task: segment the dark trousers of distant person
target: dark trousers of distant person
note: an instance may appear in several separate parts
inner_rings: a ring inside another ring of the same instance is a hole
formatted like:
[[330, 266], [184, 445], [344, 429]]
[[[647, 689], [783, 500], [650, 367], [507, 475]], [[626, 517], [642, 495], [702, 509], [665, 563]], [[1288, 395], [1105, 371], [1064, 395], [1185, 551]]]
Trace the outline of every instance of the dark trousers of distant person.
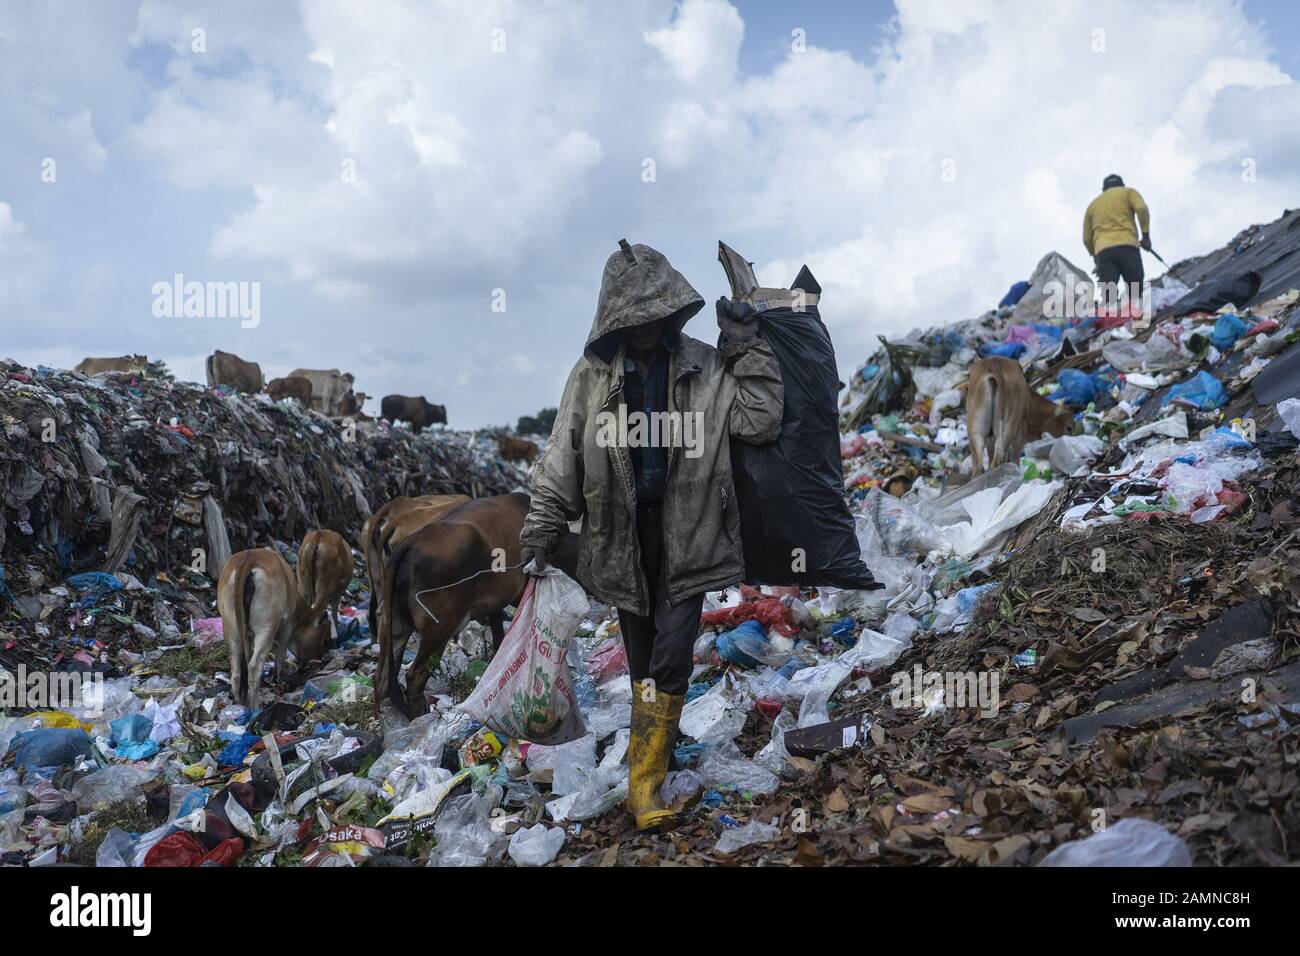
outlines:
[[644, 617], [619, 608], [618, 614], [632, 681], [652, 680], [657, 689], [671, 695], [685, 695], [693, 668], [693, 646], [698, 635], [704, 595], [701, 593], [672, 606], [667, 602], [667, 584], [664, 572], [663, 535], [661, 506], [657, 504], [637, 507], [637, 533], [640, 545], [642, 566], [649, 584], [650, 598], [650, 613]]
[[[1132, 245], [1118, 245], [1103, 249], [1096, 254], [1095, 259], [1098, 280], [1102, 287], [1104, 302], [1119, 302], [1119, 288], [1117, 284], [1122, 280], [1131, 299], [1141, 299], [1140, 287], [1144, 279], [1144, 271], [1140, 247]], [[1135, 298], [1132, 293], [1135, 283], [1139, 291]]]

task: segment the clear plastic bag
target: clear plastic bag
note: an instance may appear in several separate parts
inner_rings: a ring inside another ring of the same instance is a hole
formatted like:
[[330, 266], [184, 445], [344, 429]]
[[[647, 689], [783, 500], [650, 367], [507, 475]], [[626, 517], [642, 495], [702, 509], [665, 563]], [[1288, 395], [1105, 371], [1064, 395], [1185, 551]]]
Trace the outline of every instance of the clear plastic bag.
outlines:
[[511, 859], [519, 866], [543, 866], [554, 860], [564, 842], [566, 832], [560, 827], [548, 827], [543, 823], [539, 823], [534, 826], [517, 830], [510, 838], [508, 850]]
[[134, 866], [135, 848], [139, 838], [114, 826], [105, 836], [96, 852], [96, 867], [129, 867]]
[[85, 813], [129, 800], [143, 803], [142, 786], [157, 775], [155, 771], [132, 765], [111, 765], [90, 774], [77, 781], [70, 792], [78, 807], [79, 812]]
[[576, 740], [555, 747], [552, 793], [559, 796], [578, 791], [597, 766], [596, 751], [596, 736], [589, 734]]
[[727, 829], [722, 834], [716, 844], [715, 851], [721, 854], [730, 854], [752, 844], [775, 842], [781, 838], [781, 831], [777, 826], [756, 821], [752, 821], [741, 826]]
[[777, 776], [764, 766], [744, 756], [734, 742], [727, 741], [709, 749], [701, 760], [699, 770], [705, 787], [722, 791], [733, 791], [746, 792], [756, 795], [768, 795], [776, 791], [779, 784]]
[[1098, 437], [1087, 435], [1076, 436], [1068, 435], [1058, 438], [1053, 442], [1049, 456], [1049, 464], [1056, 473], [1068, 476], [1087, 474], [1090, 464], [1104, 453], [1107, 444]]
[[567, 820], [585, 820], [600, 816], [626, 798], [628, 790], [628, 774], [626, 766], [619, 764], [602, 764], [586, 780], [579, 790], [546, 803], [547, 811], [555, 822]]
[[1065, 843], [1050, 852], [1041, 862], [1040, 866], [1057, 867], [1190, 867], [1192, 863], [1190, 851], [1186, 843], [1157, 823], [1135, 818], [1125, 818], [1086, 838]]
[[483, 866], [502, 857], [506, 849], [504, 835], [492, 830], [490, 823], [492, 811], [496, 805], [491, 794], [470, 794], [453, 797], [439, 816], [434, 828], [436, 847], [429, 861], [429, 866], [472, 867]]
[[680, 799], [689, 799], [702, 788], [703, 783], [701, 775], [694, 770], [687, 769], [676, 771], [670, 771], [665, 775], [665, 779], [660, 789], [660, 796], [665, 805], [670, 805]]
[[860, 513], [869, 517], [879, 537], [881, 549], [885, 555], [895, 557], [922, 556], [939, 545], [939, 534], [935, 525], [918, 510], [903, 500], [883, 492], [878, 488], [872, 488], [864, 500]]

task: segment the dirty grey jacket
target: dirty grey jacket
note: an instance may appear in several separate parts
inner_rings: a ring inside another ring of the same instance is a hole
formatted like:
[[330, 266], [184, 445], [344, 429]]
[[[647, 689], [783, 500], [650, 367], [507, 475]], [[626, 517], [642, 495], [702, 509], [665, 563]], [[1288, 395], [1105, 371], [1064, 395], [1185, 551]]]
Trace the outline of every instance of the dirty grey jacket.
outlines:
[[[664, 318], [678, 330], [704, 305], [700, 296], [658, 251], [639, 243], [611, 255], [606, 265], [597, 310], [583, 355], [569, 375], [548, 446], [533, 475], [530, 508], [521, 533], [521, 546], [553, 553], [570, 520], [583, 519], [577, 579], [591, 593], [610, 605], [644, 616], [650, 612], [649, 584], [641, 565], [636, 526], [635, 484], [629, 449], [610, 425], [623, 405], [623, 330]], [[662, 511], [667, 597], [672, 605], [696, 594], [737, 583], [744, 575], [739, 519], [731, 473], [730, 437], [762, 445], [778, 436], [784, 407], [780, 368], [769, 345], [761, 338], [728, 363], [714, 347], [682, 334], [679, 346], [671, 355], [668, 378], [668, 413], [702, 414], [694, 434], [678, 433], [691, 441], [670, 443]]]

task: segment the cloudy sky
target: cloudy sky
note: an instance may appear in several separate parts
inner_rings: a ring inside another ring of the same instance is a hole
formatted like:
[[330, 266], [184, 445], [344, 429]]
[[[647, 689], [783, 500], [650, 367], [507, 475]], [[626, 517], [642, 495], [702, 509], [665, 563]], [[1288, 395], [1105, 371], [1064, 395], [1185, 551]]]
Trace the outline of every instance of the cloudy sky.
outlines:
[[[2, 0], [0, 21], [0, 355], [68, 368], [85, 356], [142, 352], [201, 382], [203, 356], [218, 347], [261, 362], [269, 377], [299, 366], [349, 369], [367, 394], [416, 393], [446, 404], [453, 427], [502, 423], [554, 403], [591, 322], [603, 262], [621, 237], [659, 247], [710, 301], [727, 290], [715, 253], [719, 237], [753, 260], [765, 284], [786, 285], [805, 261], [824, 286], [823, 307], [846, 376], [872, 349], [875, 337], [980, 313], [1053, 248], [1087, 268], [1079, 233], [1083, 208], [1112, 170], [1143, 192], [1153, 210], [1153, 241], [1168, 261], [1217, 247], [1250, 222], [1271, 220], [1300, 198], [1300, 94], [1295, 83], [1300, 14], [1284, 0], [1062, 0], [759, 3], [742, 0], [492, 0], [213, 2]], [[258, 282], [261, 323], [244, 329], [237, 319], [155, 315], [155, 282]], [[709, 307], [687, 329], [707, 341], [716, 334]]]

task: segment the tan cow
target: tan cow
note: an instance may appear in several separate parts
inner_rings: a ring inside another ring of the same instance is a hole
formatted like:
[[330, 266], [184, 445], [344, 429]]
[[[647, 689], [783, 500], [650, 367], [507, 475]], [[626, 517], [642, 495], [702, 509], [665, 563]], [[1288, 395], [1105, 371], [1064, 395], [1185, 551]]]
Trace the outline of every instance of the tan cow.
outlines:
[[274, 650], [276, 679], [283, 678], [286, 649], [293, 643], [300, 667], [307, 650], [328, 641], [328, 621], [301, 597], [293, 570], [276, 550], [263, 548], [241, 551], [231, 556], [222, 568], [217, 587], [217, 603], [229, 654], [232, 695], [236, 701], [253, 708], [260, 707], [262, 668]]
[[275, 402], [290, 397], [297, 399], [304, 409], [311, 408], [312, 390], [311, 382], [307, 379], [300, 376], [290, 376], [282, 378], [273, 379], [267, 386], [267, 393]]
[[539, 450], [537, 444], [532, 441], [498, 434], [497, 440], [500, 457], [507, 461], [516, 460], [525, 460], [531, 463], [537, 456]]
[[219, 385], [232, 386], [242, 392], [252, 394], [262, 391], [264, 387], [264, 380], [261, 368], [257, 363], [246, 361], [233, 354], [217, 350], [206, 360], [207, 384], [209, 388]]
[[[351, 550], [342, 536], [331, 530], [313, 530], [305, 536], [299, 550], [296, 570], [299, 592], [312, 608], [313, 614], [321, 614], [328, 606], [331, 610], [336, 633], [339, 628], [339, 599], [353, 578], [354, 564]], [[323, 658], [325, 646], [309, 649], [307, 660]]]
[[1073, 414], [1068, 409], [1034, 393], [1029, 386], [1019, 363], [1003, 356], [976, 360], [970, 367], [966, 400], [966, 409], [973, 475], [978, 476], [985, 470], [984, 457], [991, 436], [992, 440], [988, 470], [1010, 461], [1016, 461], [1025, 443], [1038, 438], [1045, 432], [1057, 437], [1073, 430]]
[[136, 355], [129, 356], [97, 358], [87, 357], [75, 367], [74, 371], [87, 376], [91, 376], [106, 372], [116, 372], [143, 373], [148, 365], [147, 355]]
[[290, 373], [290, 377], [302, 377], [310, 381], [312, 392], [311, 403], [313, 408], [330, 417], [335, 417], [341, 414], [339, 410], [340, 404], [344, 398], [352, 389], [354, 378], [351, 373], [342, 373], [337, 369], [321, 370], [299, 368]]
[[383, 575], [386, 562], [392, 551], [407, 536], [451, 509], [470, 500], [466, 495], [455, 494], [414, 497], [399, 496], [386, 503], [367, 519], [362, 529], [361, 548], [371, 592], [368, 620], [371, 635], [378, 634]]

